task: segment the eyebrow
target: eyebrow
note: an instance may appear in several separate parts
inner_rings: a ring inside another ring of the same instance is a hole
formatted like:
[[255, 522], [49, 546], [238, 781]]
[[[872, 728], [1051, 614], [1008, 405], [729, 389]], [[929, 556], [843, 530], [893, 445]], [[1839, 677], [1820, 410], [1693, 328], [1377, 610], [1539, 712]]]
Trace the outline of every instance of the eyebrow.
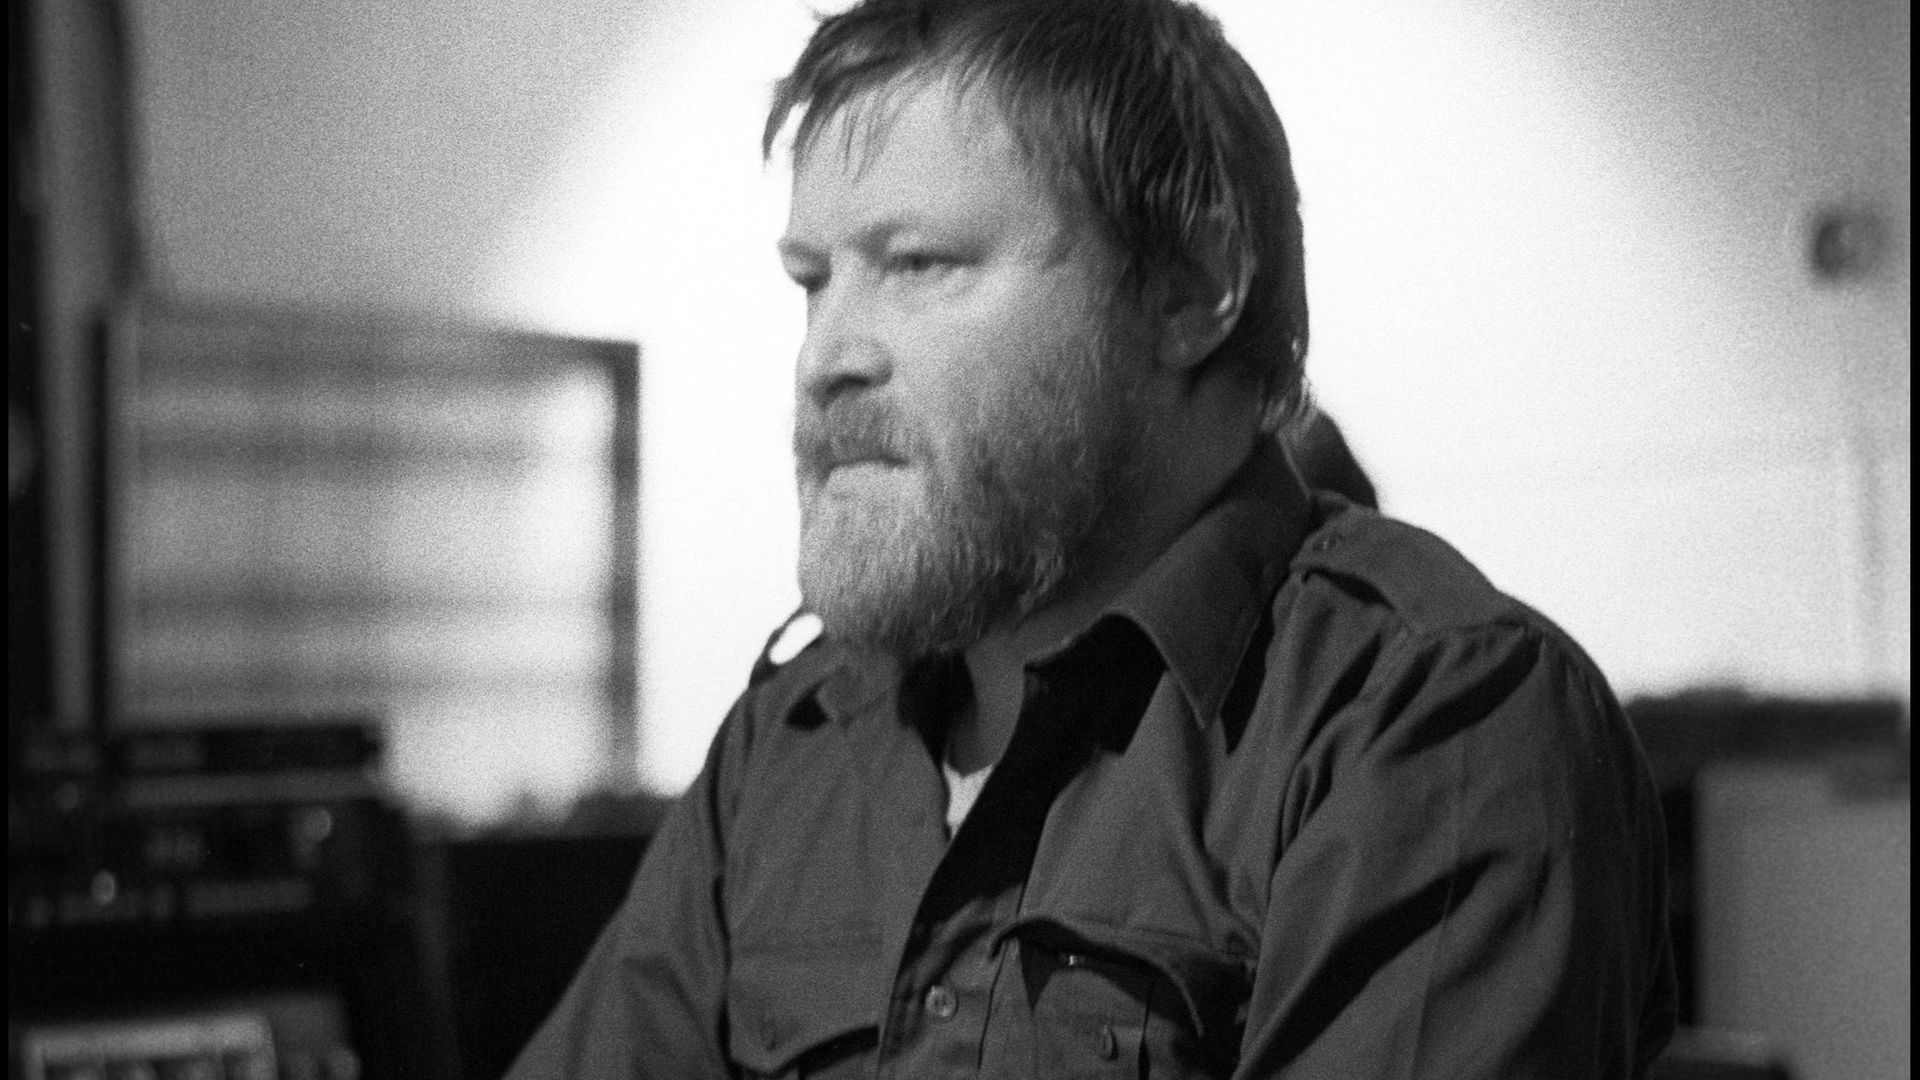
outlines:
[[[924, 222], [909, 213], [885, 218], [863, 225], [853, 235], [852, 246], [857, 250], [868, 252], [881, 250], [897, 235], [925, 226]], [[801, 258], [820, 257], [823, 246], [786, 234], [776, 244], [776, 249], [783, 258]]]

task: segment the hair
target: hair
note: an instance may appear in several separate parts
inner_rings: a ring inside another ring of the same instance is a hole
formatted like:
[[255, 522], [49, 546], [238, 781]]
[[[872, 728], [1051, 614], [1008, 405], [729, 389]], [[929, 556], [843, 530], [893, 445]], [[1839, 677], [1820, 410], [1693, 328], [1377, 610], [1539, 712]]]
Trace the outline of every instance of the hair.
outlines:
[[1124, 259], [1124, 279], [1137, 284], [1153, 273], [1178, 272], [1214, 243], [1254, 264], [1239, 322], [1205, 364], [1228, 364], [1258, 382], [1269, 429], [1278, 429], [1306, 412], [1304, 364], [1309, 332], [1299, 200], [1283, 126], [1261, 83], [1213, 18], [1183, 0], [865, 0], [848, 11], [822, 19], [789, 75], [777, 82], [761, 142], [767, 157], [796, 109], [795, 154], [804, 156], [828, 119], [867, 95], [919, 80], [955, 77], [961, 87], [988, 89], [1032, 167], [1061, 195], [1089, 208]]

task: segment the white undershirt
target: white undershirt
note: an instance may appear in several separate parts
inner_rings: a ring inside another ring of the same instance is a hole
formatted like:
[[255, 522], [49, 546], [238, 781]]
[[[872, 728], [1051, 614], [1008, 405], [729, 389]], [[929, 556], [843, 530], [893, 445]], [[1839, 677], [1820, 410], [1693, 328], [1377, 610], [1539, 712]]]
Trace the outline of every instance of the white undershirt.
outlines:
[[941, 769], [947, 792], [947, 805], [945, 821], [949, 839], [955, 834], [975, 803], [994, 766], [988, 765], [968, 774], [961, 774], [948, 762], [942, 761]]

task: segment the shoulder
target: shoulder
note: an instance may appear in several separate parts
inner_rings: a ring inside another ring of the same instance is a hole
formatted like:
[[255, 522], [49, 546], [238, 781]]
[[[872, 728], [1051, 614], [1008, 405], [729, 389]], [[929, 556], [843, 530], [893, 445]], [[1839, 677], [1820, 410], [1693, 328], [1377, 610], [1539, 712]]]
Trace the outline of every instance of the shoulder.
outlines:
[[1462, 629], [1503, 621], [1534, 622], [1540, 616], [1498, 590], [1466, 557], [1443, 539], [1423, 529], [1336, 499], [1316, 500], [1316, 527], [1307, 535], [1290, 569], [1289, 582], [1340, 592], [1352, 605], [1375, 609], [1417, 634]]
[[1295, 704], [1324, 721], [1348, 707], [1410, 702], [1414, 697], [1507, 693], [1516, 679], [1552, 692], [1561, 702], [1555, 712], [1602, 716], [1618, 712], [1617, 701], [1598, 667], [1572, 638], [1550, 619], [1500, 590], [1457, 549], [1429, 531], [1335, 499], [1316, 497], [1315, 523], [1294, 558], [1271, 607], [1274, 635], [1267, 660], [1269, 676], [1283, 673], [1297, 687]]

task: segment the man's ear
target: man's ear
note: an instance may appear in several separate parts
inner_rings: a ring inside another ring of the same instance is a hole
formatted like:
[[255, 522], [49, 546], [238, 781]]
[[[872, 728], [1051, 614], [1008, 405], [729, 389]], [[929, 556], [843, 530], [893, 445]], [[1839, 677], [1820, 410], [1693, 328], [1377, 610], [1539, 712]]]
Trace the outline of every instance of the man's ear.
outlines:
[[1203, 227], [1199, 242], [1182, 262], [1163, 269], [1154, 298], [1162, 321], [1156, 360], [1165, 368], [1188, 373], [1208, 358], [1229, 336], [1242, 315], [1256, 265], [1254, 254], [1217, 213]]

